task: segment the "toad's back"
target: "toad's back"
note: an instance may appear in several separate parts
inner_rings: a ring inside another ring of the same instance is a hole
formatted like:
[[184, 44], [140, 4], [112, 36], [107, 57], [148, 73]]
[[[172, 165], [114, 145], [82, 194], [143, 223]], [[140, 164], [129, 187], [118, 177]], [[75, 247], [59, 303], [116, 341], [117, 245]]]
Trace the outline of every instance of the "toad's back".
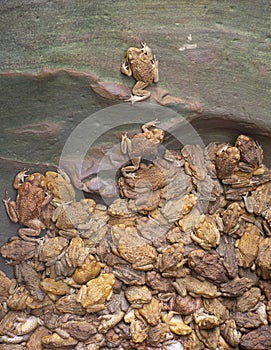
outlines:
[[131, 61], [130, 63], [133, 76], [137, 81], [141, 81], [150, 84], [153, 82], [153, 66], [150, 60], [143, 54], [136, 59]]

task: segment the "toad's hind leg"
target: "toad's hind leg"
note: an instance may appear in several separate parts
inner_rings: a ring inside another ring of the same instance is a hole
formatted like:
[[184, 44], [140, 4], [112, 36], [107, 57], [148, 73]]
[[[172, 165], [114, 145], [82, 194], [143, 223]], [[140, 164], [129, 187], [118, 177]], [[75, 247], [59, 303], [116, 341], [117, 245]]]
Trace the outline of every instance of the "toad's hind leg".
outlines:
[[149, 98], [152, 92], [144, 90], [149, 84], [144, 82], [138, 81], [132, 89], [132, 93], [133, 95], [127, 100], [125, 101], [131, 101], [132, 103], [145, 100]]
[[6, 198], [4, 199], [3, 200], [4, 205], [8, 216], [13, 223], [17, 223], [19, 221], [18, 217], [17, 210], [16, 202], [12, 200], [8, 197], [8, 193], [6, 191]]
[[153, 57], [153, 67], [152, 65], [153, 69], [153, 80], [156, 84], [159, 80], [159, 76], [158, 65], [158, 61], [155, 57], [154, 55]]
[[150, 127], [154, 127], [158, 125], [161, 122], [157, 119], [153, 120], [144, 124], [142, 127], [143, 134], [144, 132], [145, 134], [149, 132], [150, 132], [149, 129]]
[[126, 166], [121, 169], [122, 175], [127, 178], [135, 178], [136, 176], [134, 172], [138, 169], [140, 165], [141, 157], [136, 157], [132, 159], [131, 158], [132, 164], [133, 165]]

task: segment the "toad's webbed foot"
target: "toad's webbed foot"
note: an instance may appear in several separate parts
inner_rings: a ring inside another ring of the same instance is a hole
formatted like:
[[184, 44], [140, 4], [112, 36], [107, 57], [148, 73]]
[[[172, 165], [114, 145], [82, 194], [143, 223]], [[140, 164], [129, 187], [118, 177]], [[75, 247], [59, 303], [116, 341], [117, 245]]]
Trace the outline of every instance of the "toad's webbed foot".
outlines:
[[151, 93], [150, 94], [150, 91], [148, 95], [141, 96], [135, 95], [130, 95], [132, 96], [128, 99], [124, 101], [126, 102], [131, 102], [133, 104], [136, 102], [138, 102], [148, 99]]

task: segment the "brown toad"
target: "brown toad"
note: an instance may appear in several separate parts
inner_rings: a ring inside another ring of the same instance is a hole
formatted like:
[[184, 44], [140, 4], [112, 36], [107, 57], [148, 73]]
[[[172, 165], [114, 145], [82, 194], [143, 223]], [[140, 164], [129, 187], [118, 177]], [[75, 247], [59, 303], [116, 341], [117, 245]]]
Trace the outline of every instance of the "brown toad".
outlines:
[[5, 258], [11, 259], [14, 261], [10, 262], [9, 260], [9, 264], [16, 264], [26, 260], [30, 259], [34, 256], [35, 252], [36, 247], [37, 249], [38, 243], [36, 242], [32, 242], [23, 240], [17, 236], [13, 236], [4, 244], [0, 247], [0, 254]]
[[29, 261], [25, 261], [20, 264], [15, 266], [15, 274], [18, 283], [24, 285], [25, 287], [32, 297], [40, 301], [44, 301], [45, 295], [41, 289], [40, 286], [41, 275], [36, 271], [34, 269]]
[[133, 212], [128, 206], [128, 200], [125, 198], [119, 198], [115, 200], [114, 200], [108, 208], [107, 212], [109, 215], [109, 224], [112, 226], [116, 224], [123, 224], [127, 226], [133, 226], [135, 225], [136, 213]]
[[70, 293], [70, 287], [65, 282], [61, 280], [57, 280], [50, 278], [45, 278], [41, 280], [40, 285], [41, 290], [48, 294], [49, 296], [53, 295], [62, 296]]
[[154, 298], [152, 298], [150, 302], [145, 304], [143, 304], [142, 308], [140, 308], [134, 312], [137, 316], [137, 313], [144, 318], [147, 322], [149, 324], [152, 326], [153, 326], [157, 325], [160, 319], [160, 316], [162, 308], [162, 304], [158, 299]]
[[[50, 212], [45, 211], [45, 208], [51, 204], [49, 204], [52, 198], [48, 193], [47, 195], [44, 177], [41, 173], [35, 173], [28, 175], [26, 174], [28, 170], [23, 170], [17, 174], [12, 185], [17, 191], [16, 201], [12, 201], [6, 192], [6, 199], [3, 200], [7, 213], [11, 221], [15, 223], [19, 222], [27, 227], [18, 229], [18, 233], [24, 240], [33, 240], [32, 236], [36, 237], [40, 234], [41, 230], [50, 225]], [[43, 210], [49, 217], [44, 219]]]
[[271, 237], [267, 237], [263, 239], [262, 239], [260, 243], [259, 244], [259, 249], [258, 254], [256, 260], [256, 264], [258, 268], [259, 272], [264, 280], [270, 279], [271, 277], [271, 262], [270, 258], [271, 250]]
[[[9, 296], [7, 300], [7, 306], [12, 310], [24, 310], [27, 306], [27, 300], [30, 296], [30, 294], [27, 289], [23, 286], [16, 286], [12, 292]], [[1, 283], [6, 282], [1, 279]], [[9, 290], [10, 292], [10, 287]]]
[[65, 337], [60, 336], [58, 333], [53, 333], [47, 336], [43, 336], [42, 339], [42, 344], [43, 344], [52, 348], [64, 348], [71, 347], [72, 345], [73, 349], [78, 342], [78, 341], [68, 335], [69, 334], [65, 332]]
[[222, 144], [219, 148], [216, 153], [215, 163], [217, 176], [220, 179], [224, 179], [232, 175], [234, 171], [237, 167], [240, 159], [240, 152], [238, 148], [237, 147], [233, 147], [228, 144]]
[[144, 285], [145, 286], [131, 286], [127, 287], [125, 291], [125, 295], [127, 299], [131, 305], [131, 307], [137, 309], [142, 308], [144, 304], [150, 303], [152, 299], [152, 295], [150, 289]]
[[213, 282], [218, 284], [227, 281], [228, 279], [226, 275], [226, 270], [223, 265], [219, 256], [215, 251], [211, 250], [207, 251], [199, 249], [198, 250], [194, 250], [189, 253], [188, 258], [188, 263], [189, 267], [193, 270], [196, 275], [207, 279]]
[[127, 323], [130, 323], [130, 334], [132, 338], [133, 343], [142, 343], [148, 336], [148, 334], [150, 327], [144, 320], [142, 317], [142, 319], [138, 319], [135, 315], [134, 310], [130, 310], [124, 317], [124, 321]]
[[258, 143], [258, 142], [245, 135], [239, 135], [237, 139], [236, 138], [235, 147], [239, 148], [240, 154], [240, 159], [239, 168], [243, 171], [251, 172], [252, 171], [256, 168], [262, 165], [263, 155], [263, 150], [259, 144]]
[[[150, 328], [148, 333], [148, 337], [147, 341], [149, 345], [153, 347], [148, 349], [156, 349], [160, 342], [161, 343], [165, 343], [166, 341], [169, 337], [170, 332], [169, 327], [168, 325], [162, 322], [160, 323], [159, 323], [155, 326]], [[172, 343], [173, 345], [175, 344], [171, 342], [170, 345], [172, 350]], [[164, 347], [164, 349], [170, 349], [170, 347]]]
[[[223, 343], [222, 347], [219, 346], [221, 341], [220, 333], [220, 329], [219, 327], [215, 327], [210, 329], [206, 329], [200, 328], [197, 324], [195, 327], [195, 332], [198, 339], [205, 345], [205, 349], [213, 350], [220, 349], [225, 349], [224, 345]], [[195, 348], [194, 346], [193, 349]]]
[[121, 147], [121, 152], [128, 155], [131, 160], [132, 165], [126, 166], [121, 169], [121, 171], [124, 177], [134, 177], [134, 174], [129, 173], [136, 171], [139, 167], [142, 156], [143, 157], [158, 156], [158, 145], [163, 142], [164, 136], [164, 130], [154, 127], [159, 123], [158, 119], [144, 124], [142, 127], [142, 132], [134, 135], [132, 139], [129, 139], [126, 132], [123, 136], [122, 134]]
[[240, 296], [251, 288], [253, 284], [253, 282], [251, 279], [244, 277], [241, 278], [237, 277], [236, 278], [220, 285], [220, 290], [223, 296], [230, 297], [236, 297]]
[[98, 325], [98, 323], [95, 318], [89, 318], [74, 317], [74, 314], [73, 317], [69, 321], [61, 323], [61, 327], [60, 329], [67, 332], [70, 336], [76, 339], [81, 341], [85, 341], [95, 334], [96, 334]]
[[26, 317], [22, 317], [18, 316], [16, 320], [16, 327], [14, 331], [14, 334], [18, 335], [16, 336], [21, 336], [26, 334], [31, 333], [40, 325], [42, 325], [42, 320], [35, 316], [31, 315], [32, 316], [27, 315]]
[[90, 280], [91, 279], [96, 277], [99, 273], [102, 267], [106, 266], [105, 265], [97, 261], [93, 255], [89, 254], [82, 265], [76, 269], [72, 276], [73, 280], [77, 283], [79, 284], [83, 284]]
[[4, 299], [4, 300], [9, 297], [10, 291], [10, 289], [13, 289], [13, 285], [15, 281], [14, 280], [10, 280], [5, 274], [4, 272], [0, 271], [0, 299]]
[[262, 298], [261, 291], [261, 289], [256, 287], [252, 287], [252, 288], [245, 292], [240, 296], [237, 298], [236, 303], [236, 311], [243, 312], [251, 311], [255, 311], [255, 308]]
[[163, 277], [175, 276], [178, 275], [178, 271], [181, 266], [187, 261], [183, 258], [184, 248], [184, 247], [183, 243], [179, 242], [168, 246], [164, 248], [158, 256], [157, 263], [157, 267], [158, 269], [161, 273]]
[[271, 182], [266, 183], [259, 186], [253, 191], [252, 191], [250, 196], [243, 196], [243, 198], [245, 205], [246, 209], [249, 213], [253, 213], [257, 215], [261, 215], [266, 218], [266, 214], [267, 214], [271, 204]]
[[223, 299], [215, 298], [204, 298], [203, 300], [204, 310], [210, 314], [216, 316], [220, 324], [224, 323], [229, 317], [229, 311], [223, 303], [222, 304]]
[[149, 244], [148, 244], [146, 240], [138, 234], [136, 228], [132, 227], [126, 227], [121, 224], [120, 225], [116, 225], [111, 228], [111, 232], [113, 243], [117, 245], [117, 250], [114, 249], [113, 251], [116, 255], [120, 255], [122, 258], [131, 263], [133, 268], [137, 270], [141, 270], [145, 271], [153, 269], [155, 263], [157, 259], [157, 254], [155, 248]]
[[258, 250], [259, 244], [262, 239], [262, 237], [259, 228], [255, 225], [250, 223], [246, 223], [245, 230], [245, 231], [240, 239], [236, 243], [236, 247], [238, 247], [237, 252], [238, 261], [240, 266], [244, 268], [249, 268], [249, 267], [253, 268], [254, 262], [258, 254]]
[[184, 323], [182, 316], [173, 311], [168, 312], [170, 313], [164, 313], [162, 316], [162, 320], [168, 325], [170, 330], [174, 333], [178, 335], [184, 336], [190, 334], [192, 331], [191, 327]]
[[204, 156], [203, 149], [198, 145], [187, 145], [182, 148], [181, 153], [185, 160], [185, 164], [184, 165], [186, 174], [190, 175], [200, 180], [204, 180], [207, 174], [207, 165], [205, 161]]
[[183, 296], [183, 297], [187, 295], [187, 293], [194, 297], [200, 297], [202, 296], [208, 298], [213, 298], [218, 296], [219, 294], [218, 289], [217, 291], [217, 286], [210, 282], [206, 280], [202, 281], [195, 277], [191, 275], [187, 275], [183, 278], [176, 278], [176, 282], [171, 283], [177, 291], [179, 295]]
[[112, 289], [115, 282], [115, 278], [113, 274], [102, 274], [96, 278], [89, 281], [86, 285], [82, 285], [76, 296], [76, 301], [80, 303], [89, 313], [97, 312], [105, 308], [104, 302], [109, 300], [112, 296]]
[[30, 337], [27, 342], [26, 347], [28, 349], [42, 350], [43, 348], [41, 340], [44, 337], [49, 335], [50, 333], [49, 329], [43, 326], [40, 326], [34, 331]]
[[202, 298], [198, 297], [196, 298], [189, 295], [187, 295], [183, 297], [179, 295], [177, 295], [175, 299], [174, 297], [173, 311], [175, 311], [180, 314], [184, 316], [191, 315], [198, 309], [202, 307]]
[[207, 215], [206, 215], [205, 219], [199, 223], [195, 226], [195, 234], [191, 232], [191, 238], [200, 245], [203, 249], [208, 250], [212, 249], [210, 248], [215, 248], [220, 242], [220, 233], [216, 223], [216, 219], [215, 216]]
[[72, 230], [76, 228], [81, 224], [87, 223], [90, 218], [90, 214], [93, 212], [96, 205], [95, 201], [91, 199], [82, 199], [78, 202], [64, 203], [56, 208], [52, 216], [52, 220], [56, 223], [56, 227], [65, 232], [74, 231]]
[[90, 252], [90, 248], [86, 245], [85, 246], [84, 240], [80, 237], [78, 236], [71, 239], [68, 247], [65, 254], [65, 258], [67, 263], [69, 267], [78, 267], [82, 266], [82, 265]]
[[63, 237], [58, 236], [50, 238], [46, 237], [39, 245], [37, 248], [36, 253], [35, 253], [39, 260], [46, 263], [47, 267], [48, 266], [55, 264], [58, 259], [63, 256], [69, 243], [69, 240]]
[[204, 329], [210, 329], [215, 327], [219, 325], [219, 319], [214, 315], [206, 313], [204, 308], [200, 308], [194, 313], [193, 317], [195, 322], [198, 326], [199, 328]]
[[150, 48], [145, 43], [141, 42], [141, 48], [132, 47], [128, 48], [125, 59], [121, 66], [121, 72], [129, 77], [133, 76], [137, 82], [132, 89], [132, 96], [127, 101], [135, 102], [144, 100], [150, 97], [151, 93], [148, 91], [143, 90], [153, 82], [157, 83], [159, 79], [158, 66], [158, 61], [152, 53]]
[[244, 221], [242, 218], [243, 209], [241, 207], [238, 202], [233, 202], [228, 205], [228, 206], [221, 214], [223, 225], [223, 232], [229, 235], [231, 235], [240, 229]]
[[54, 202], [59, 204], [69, 202], [75, 200], [75, 191], [68, 176], [64, 171], [60, 170], [58, 171], [60, 172], [51, 171], [47, 171], [45, 174], [45, 180], [46, 188], [52, 193]]
[[56, 302], [55, 306], [58, 312], [63, 313], [68, 313], [78, 315], [83, 315], [87, 312], [86, 311], [80, 302], [77, 301], [77, 295], [73, 294], [69, 294], [62, 297]]
[[236, 347], [240, 343], [241, 333], [237, 330], [235, 321], [232, 319], [227, 319], [223, 325], [222, 323], [221, 329], [221, 333], [223, 337], [227, 342], [229, 344], [233, 347]]
[[171, 200], [166, 201], [161, 210], [162, 215], [167, 219], [169, 223], [170, 223], [174, 222], [183, 218], [183, 216], [188, 214], [197, 203], [198, 198], [197, 197], [197, 196], [192, 193], [191, 194], [187, 194], [182, 196], [175, 199], [175, 198]]
[[120, 192], [123, 197], [131, 198], [135, 198], [143, 193], [147, 191], [154, 191], [160, 189], [164, 187], [168, 184], [172, 182], [173, 178], [177, 175], [177, 168], [172, 163], [160, 158], [147, 165], [142, 163], [141, 162], [138, 169], [134, 172], [134, 177], [121, 177], [118, 183]]

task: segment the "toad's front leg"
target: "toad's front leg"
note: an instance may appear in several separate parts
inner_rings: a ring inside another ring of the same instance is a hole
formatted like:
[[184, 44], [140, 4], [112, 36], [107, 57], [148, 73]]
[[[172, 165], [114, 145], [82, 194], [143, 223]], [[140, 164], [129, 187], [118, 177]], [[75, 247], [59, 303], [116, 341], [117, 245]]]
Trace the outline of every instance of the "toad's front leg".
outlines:
[[30, 170], [28, 169], [24, 169], [18, 173], [15, 178], [13, 184], [14, 189], [18, 189], [20, 185], [24, 182], [24, 179], [28, 177], [27, 172]]
[[132, 76], [132, 71], [130, 67], [125, 60], [122, 64], [120, 69], [123, 74], [128, 76], [128, 77]]

